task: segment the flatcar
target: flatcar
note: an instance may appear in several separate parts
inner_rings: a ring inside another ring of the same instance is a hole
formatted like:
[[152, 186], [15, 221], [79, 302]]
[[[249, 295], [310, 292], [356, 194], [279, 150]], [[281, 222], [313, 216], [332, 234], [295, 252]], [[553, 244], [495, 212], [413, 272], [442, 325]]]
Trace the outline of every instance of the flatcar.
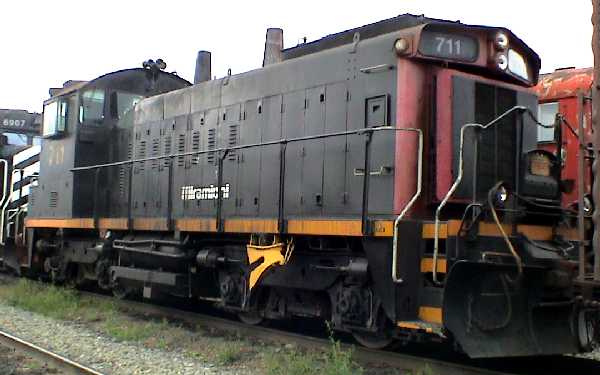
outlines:
[[586, 352], [598, 343], [600, 276], [591, 271], [596, 258], [569, 218], [573, 211], [561, 207], [562, 183], [557, 156], [537, 146], [537, 98], [530, 90], [538, 81], [540, 58], [507, 28], [476, 26], [410, 15], [402, 15], [285, 49], [281, 29], [268, 29], [262, 69], [210, 80], [210, 53], [199, 53], [195, 84], [139, 100], [130, 114], [121, 116], [119, 101], [91, 107], [96, 99], [114, 97], [111, 75], [97, 82], [107, 82], [100, 94], [82, 87], [73, 98], [60, 97], [45, 103], [39, 184], [31, 190], [28, 214], [18, 240], [4, 250], [16, 254], [19, 272], [77, 284], [92, 281], [122, 297], [136, 293], [149, 299], [165, 294], [206, 301], [238, 315], [247, 323], [301, 316], [330, 321], [332, 329], [351, 333], [364, 346], [383, 347], [394, 341], [444, 340], [471, 357], [497, 357]]

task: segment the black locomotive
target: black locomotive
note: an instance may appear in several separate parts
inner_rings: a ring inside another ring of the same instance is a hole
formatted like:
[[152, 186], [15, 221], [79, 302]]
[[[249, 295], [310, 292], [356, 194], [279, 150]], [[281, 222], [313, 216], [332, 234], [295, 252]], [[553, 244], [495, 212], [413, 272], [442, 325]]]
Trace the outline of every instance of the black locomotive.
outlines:
[[110, 74], [56, 96], [45, 103], [40, 177], [31, 193], [24, 228], [6, 243], [6, 259], [13, 253], [18, 271], [46, 275], [53, 280], [80, 283], [92, 280], [121, 297], [136, 292], [148, 298], [166, 294], [205, 300], [237, 314], [248, 323], [299, 316], [331, 320], [333, 329], [350, 332], [366, 346], [382, 347], [394, 340], [448, 339], [473, 358], [589, 351], [598, 340], [600, 285], [588, 275], [593, 258], [569, 223], [574, 222], [560, 206], [560, 164], [553, 153], [536, 149], [536, 122], [532, 112], [538, 101], [529, 88], [537, 83], [540, 58], [508, 29], [467, 25], [411, 15], [403, 15], [284, 49], [281, 29], [268, 29], [263, 68], [211, 80], [209, 52], [199, 53], [195, 84], [189, 87], [183, 79], [160, 71], [160, 64]]

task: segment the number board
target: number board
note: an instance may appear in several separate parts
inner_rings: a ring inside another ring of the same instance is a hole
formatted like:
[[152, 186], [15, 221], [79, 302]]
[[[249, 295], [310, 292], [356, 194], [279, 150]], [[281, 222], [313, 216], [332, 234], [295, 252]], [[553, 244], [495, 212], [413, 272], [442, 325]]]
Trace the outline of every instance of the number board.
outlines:
[[447, 59], [469, 62], [473, 62], [477, 60], [479, 54], [477, 39], [469, 36], [431, 31], [424, 31], [421, 35], [419, 50], [420, 53], [426, 56]]
[[35, 123], [35, 121], [37, 114], [31, 113], [25, 111], [17, 110], [0, 110], [0, 130], [5, 131], [17, 133], [35, 133], [39, 132], [39, 128]]

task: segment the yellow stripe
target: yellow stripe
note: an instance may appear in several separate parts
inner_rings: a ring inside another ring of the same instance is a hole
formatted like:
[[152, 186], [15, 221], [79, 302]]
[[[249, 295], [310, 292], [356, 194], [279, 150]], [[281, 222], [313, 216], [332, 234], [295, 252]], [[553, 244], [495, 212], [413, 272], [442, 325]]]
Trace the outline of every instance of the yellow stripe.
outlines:
[[158, 231], [168, 231], [168, 223], [166, 218], [137, 218], [133, 220], [133, 229], [137, 230]]
[[442, 324], [442, 309], [437, 307], [420, 306], [419, 311], [418, 317], [422, 320], [431, 323]]
[[98, 220], [98, 228], [102, 229], [123, 230], [127, 230], [128, 228], [128, 219], [126, 218], [102, 218]]
[[287, 226], [287, 233], [292, 234], [317, 235], [337, 235], [358, 236], [362, 236], [362, 224], [360, 220], [349, 220], [345, 221], [329, 220], [289, 220]]
[[[421, 260], [420, 269], [421, 273], [428, 273], [433, 272], [433, 259], [431, 258], [422, 258]], [[437, 272], [442, 273], [447, 273], [447, 260], [445, 259], [438, 259], [437, 262]]]
[[278, 233], [278, 220], [260, 220], [238, 219], [229, 219], [224, 222], [224, 228], [225, 232], [242, 233]]
[[178, 230], [184, 232], [215, 232], [217, 231], [215, 219], [199, 219], [188, 218], [184, 219], [180, 219], [176, 220], [175, 227]]
[[61, 228], [84, 229], [94, 229], [94, 220], [89, 218], [78, 218], [64, 219], [44, 218], [40, 219], [34, 218], [25, 218], [25, 226], [29, 228]]

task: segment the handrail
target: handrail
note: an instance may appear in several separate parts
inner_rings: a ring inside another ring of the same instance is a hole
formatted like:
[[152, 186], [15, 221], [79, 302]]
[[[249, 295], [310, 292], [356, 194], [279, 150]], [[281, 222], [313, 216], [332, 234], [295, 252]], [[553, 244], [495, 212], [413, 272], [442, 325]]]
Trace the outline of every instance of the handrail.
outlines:
[[10, 192], [7, 198], [3, 203], [0, 209], [0, 245], [5, 245], [5, 217], [6, 209], [11, 200], [14, 191], [13, 176], [16, 173], [21, 173], [24, 171], [21, 169], [13, 169], [11, 173]]
[[484, 130], [496, 124], [507, 116], [514, 112], [518, 112], [521, 116], [526, 112], [534, 121], [537, 125], [546, 128], [551, 128], [555, 125], [545, 125], [539, 122], [531, 110], [524, 106], [514, 106], [497, 117], [485, 125], [477, 123], [470, 123], [464, 124], [461, 128], [459, 150], [459, 164], [457, 177], [442, 201], [440, 203], [437, 208], [435, 213], [434, 236], [433, 268], [432, 270], [433, 282], [438, 285], [443, 284], [438, 280], [437, 273], [437, 262], [439, 254], [439, 238], [440, 216], [441, 211], [458, 187], [458, 186], [462, 181], [464, 169], [464, 135], [467, 128], [478, 128]]
[[[7, 196], [8, 186], [8, 162], [4, 159], [0, 159], [0, 163], [3, 164], [3, 184], [2, 197], [0, 200], [0, 207], [2, 208], [0, 214], [0, 226], [3, 227], [4, 220], [5, 200], [6, 198], [6, 202], [10, 201], [10, 196], [11, 195]], [[0, 245], [4, 245], [3, 237], [3, 233], [0, 229]]]
[[85, 166], [71, 168], [70, 171], [73, 172], [97, 169], [102, 168], [132, 164], [142, 162], [171, 158], [200, 155], [210, 153], [228, 152], [250, 148], [268, 146], [321, 139], [332, 137], [350, 135], [360, 135], [382, 131], [400, 131], [409, 129], [407, 128], [398, 128], [391, 126], [377, 126], [379, 127], [364, 128], [340, 132], [327, 133], [316, 135], [293, 138], [284, 138], [276, 140], [258, 143], [254, 143], [242, 145], [194, 151], [164, 155], [155, 156], [137, 159], [123, 160], [123, 161]]
[[393, 240], [392, 270], [392, 279], [394, 283], [402, 283], [403, 279], [398, 276], [397, 265], [398, 237], [398, 232], [399, 224], [406, 214], [412, 207], [420, 195], [422, 190], [422, 172], [423, 150], [423, 133], [421, 129], [407, 128], [401, 128], [401, 130], [418, 132], [417, 133], [419, 137], [418, 150], [417, 175], [417, 186], [414, 194], [398, 216], [394, 221]]

